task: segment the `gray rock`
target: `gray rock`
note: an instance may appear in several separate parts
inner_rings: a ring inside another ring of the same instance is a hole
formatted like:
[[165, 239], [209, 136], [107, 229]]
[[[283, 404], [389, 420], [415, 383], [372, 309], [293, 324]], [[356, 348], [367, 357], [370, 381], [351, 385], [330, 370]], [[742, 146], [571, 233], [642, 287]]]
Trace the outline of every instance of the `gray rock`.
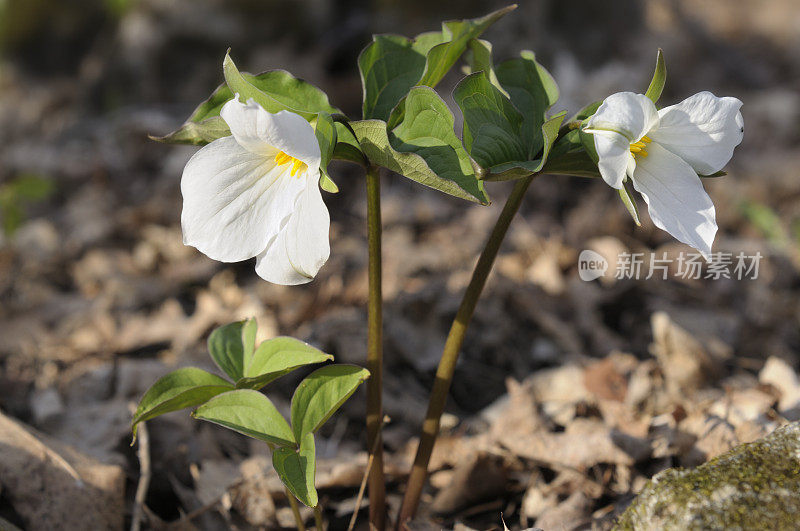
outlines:
[[670, 469], [656, 475], [620, 518], [615, 529], [622, 530], [661, 529], [697, 530], [702, 529], [761, 529], [782, 530], [797, 529], [800, 521], [800, 421], [781, 427], [763, 439], [742, 445], [692, 470]]

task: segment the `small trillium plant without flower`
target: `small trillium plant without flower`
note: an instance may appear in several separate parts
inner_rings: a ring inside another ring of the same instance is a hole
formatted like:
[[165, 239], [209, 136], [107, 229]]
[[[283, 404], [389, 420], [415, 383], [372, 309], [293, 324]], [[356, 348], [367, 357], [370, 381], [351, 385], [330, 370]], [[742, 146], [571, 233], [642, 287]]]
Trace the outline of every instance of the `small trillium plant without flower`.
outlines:
[[[194, 407], [193, 416], [265, 442], [272, 451], [274, 467], [287, 489], [299, 529], [305, 528], [294, 498], [314, 509], [318, 528], [324, 524], [315, 485], [315, 433], [366, 380], [366, 448], [370, 453], [367, 477], [371, 529], [402, 528], [416, 514], [445, 403], [466, 329], [505, 234], [533, 178], [543, 174], [601, 178], [617, 191], [638, 225], [639, 217], [633, 190], [643, 197], [655, 225], [709, 257], [717, 228], [713, 203], [703, 188], [700, 177], [719, 176], [743, 137], [742, 102], [702, 91], [677, 104], [659, 109], [656, 105], [666, 81], [666, 67], [659, 49], [654, 76], [645, 93], [621, 92], [586, 106], [565, 122], [566, 112], [550, 112], [558, 97], [558, 84], [530, 50], [495, 64], [491, 44], [480, 36], [515, 5], [478, 18], [443, 22], [441, 29], [410, 37], [376, 34], [358, 58], [363, 90], [362, 118], [350, 118], [331, 105], [323, 90], [280, 69], [253, 75], [240, 72], [228, 54], [223, 61], [224, 81], [179, 129], [155, 140], [204, 146], [187, 162], [181, 179], [183, 243], [222, 263], [256, 259], [255, 272], [266, 281], [289, 286], [311, 282], [330, 256], [329, 215], [322, 195], [339, 191], [327, 168], [333, 158], [357, 164], [365, 171], [369, 268], [366, 368], [332, 364], [332, 356], [292, 337], [277, 337], [256, 345], [256, 320], [237, 321], [212, 331], [207, 348], [221, 375], [186, 366], [164, 376], [145, 393], [134, 416], [132, 427], [170, 411]], [[398, 514], [387, 514], [381, 440], [382, 406], [380, 168], [469, 202], [488, 205], [487, 181], [514, 181], [513, 187], [475, 267], [444, 348], [415, 459]], [[324, 364], [301, 381], [292, 398], [288, 421], [262, 390], [279, 377], [314, 364]], [[434, 87], [463, 57], [466, 74], [452, 94], [464, 121], [460, 131], [455, 130], [456, 117]]]

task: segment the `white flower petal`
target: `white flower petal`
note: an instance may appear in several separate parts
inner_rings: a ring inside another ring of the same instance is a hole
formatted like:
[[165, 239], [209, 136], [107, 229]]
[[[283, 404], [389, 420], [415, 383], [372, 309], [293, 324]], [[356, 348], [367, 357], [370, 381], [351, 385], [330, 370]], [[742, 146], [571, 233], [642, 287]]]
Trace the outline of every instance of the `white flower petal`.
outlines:
[[718, 98], [709, 92], [705, 91], [694, 95], [675, 105], [663, 108], [659, 111], [660, 119], [659, 125], [647, 136], [687, 162], [699, 173], [705, 175], [712, 174], [722, 169], [732, 156], [734, 148], [741, 143], [743, 136], [743, 119], [740, 109], [743, 103], [736, 98], [728, 97]]
[[655, 225], [669, 233], [680, 241], [697, 249], [708, 259], [711, 253], [711, 248], [717, 229], [714, 206], [695, 171], [683, 160], [654, 142], [647, 146], [648, 157], [638, 157], [632, 181], [634, 187], [643, 197], [647, 203], [650, 215]]
[[330, 252], [329, 239], [330, 218], [318, 185], [319, 175], [309, 171], [307, 179], [307, 187], [296, 200], [294, 212], [284, 223], [279, 233], [263, 253], [257, 257], [256, 272], [262, 278], [273, 283], [285, 285], [294, 285], [306, 283], [312, 280], [327, 260]]
[[285, 110], [274, 114], [268, 112], [251, 99], [245, 104], [240, 103], [237, 97], [224, 104], [220, 114], [230, 128], [233, 136], [244, 148], [254, 152], [273, 157], [280, 151], [303, 162], [313, 169], [319, 168], [321, 157], [320, 148], [313, 128], [302, 116]]
[[597, 130], [612, 131], [620, 134], [627, 138], [630, 144], [637, 141], [658, 123], [659, 118], [657, 110], [653, 102], [644, 95], [631, 92], [621, 92], [613, 94], [605, 99], [596, 112], [588, 121], [585, 131]]
[[225, 137], [214, 141], [201, 149], [189, 160], [182, 175], [181, 188], [184, 200], [181, 219], [185, 245], [192, 245], [211, 258], [223, 262], [241, 261], [259, 255], [278, 232], [282, 221], [291, 213], [297, 197], [304, 187], [304, 179], [289, 178], [286, 165], [276, 166], [273, 159], [266, 158], [245, 149], [232, 137]]
[[599, 157], [598, 167], [605, 182], [610, 186], [616, 189], [621, 189], [625, 177], [628, 172], [629, 165], [633, 164], [635, 166], [630, 150], [630, 142], [623, 136], [615, 132], [594, 130], [589, 132], [594, 135], [595, 148]]

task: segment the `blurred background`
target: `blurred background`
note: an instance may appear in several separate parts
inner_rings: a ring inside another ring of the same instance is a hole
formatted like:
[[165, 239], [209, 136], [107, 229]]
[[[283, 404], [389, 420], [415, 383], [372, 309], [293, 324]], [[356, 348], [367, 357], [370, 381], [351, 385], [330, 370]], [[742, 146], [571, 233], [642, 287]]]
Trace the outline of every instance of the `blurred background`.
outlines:
[[[0, 518], [25, 529], [49, 528], [43, 514], [68, 507], [99, 511], [97, 528], [127, 526], [141, 466], [129, 434], [130, 406], [157, 377], [180, 365], [210, 368], [204, 341], [214, 326], [254, 315], [261, 339], [281, 334], [295, 335], [335, 355], [338, 361], [363, 364], [365, 348], [366, 255], [364, 178], [355, 166], [336, 162], [330, 171], [342, 192], [324, 195], [332, 217], [332, 257], [313, 284], [294, 288], [269, 285], [255, 275], [252, 263], [216, 264], [181, 242], [179, 184], [183, 165], [197, 148], [156, 144], [146, 137], [173, 131], [222, 80], [221, 63], [228, 46], [239, 68], [253, 73], [280, 67], [321, 87], [352, 119], [360, 116], [361, 93], [356, 58], [373, 33], [415, 34], [437, 29], [443, 19], [476, 17], [503, 6], [502, 1], [470, 0], [454, 3], [413, 0], [0, 0], [0, 411], [26, 425], [50, 448], [68, 447], [91, 471], [105, 502], [99, 507], [77, 489], [60, 503], [31, 487], [29, 455], [0, 440]], [[565, 379], [565, 390], [587, 387], [586, 394], [541, 395], [540, 388], [557, 389], [559, 384], [542, 380], [526, 393], [544, 419], [535, 427], [567, 435], [576, 418], [619, 429], [645, 423], [639, 436], [653, 447], [653, 419], [668, 413], [674, 426], [714, 403], [742, 389], [763, 394], [758, 411], [741, 417], [757, 426], [745, 436], [733, 419], [727, 446], [763, 433], [782, 417], [787, 392], [763, 374], [766, 359], [781, 365], [787, 386], [800, 362], [800, 149], [800, 5], [794, 0], [629, 0], [570, 2], [524, 1], [483, 36], [493, 42], [496, 62], [530, 48], [557, 79], [562, 97], [553, 109], [571, 111], [620, 90], [644, 91], [650, 79], [658, 47], [664, 50], [669, 75], [661, 103], [667, 106], [704, 89], [744, 101], [745, 137], [723, 178], [706, 180], [720, 227], [714, 250], [763, 254], [758, 280], [579, 280], [576, 260], [581, 249], [593, 249], [613, 261], [620, 252], [688, 252], [645, 218], [637, 229], [611, 189], [594, 179], [543, 176], [534, 182], [511, 229], [469, 333], [453, 387], [445, 425], [457, 445], [491, 432], [518, 383], [548, 375]], [[391, 175], [384, 176], [384, 265], [387, 444], [393, 504], [418, 430], [444, 339], [476, 258], [511, 186], [507, 183], [489, 184], [494, 205], [480, 208]], [[441, 528], [459, 521], [483, 530], [498, 525], [501, 511], [510, 527], [555, 521], [569, 528], [604, 526], [654, 472], [677, 463], [698, 464], [715, 452], [701, 446], [704, 431], [687, 429], [696, 439], [663, 454], [575, 463], [584, 475], [566, 482], [559, 466], [522, 454], [477, 461], [482, 477], [500, 477], [490, 492], [458, 491], [458, 464], [442, 458], [426, 502], [439, 500], [423, 519]], [[147, 523], [154, 528], [172, 521], [188, 528], [291, 528], [258, 444], [207, 425], [199, 426], [184, 411], [149, 423], [152, 464]], [[363, 467], [363, 402], [355, 398], [325, 433], [319, 452], [334, 463]], [[333, 529], [346, 528], [361, 475], [338, 476], [322, 466], [326, 512]], [[692, 381], [671, 382], [661, 341], [702, 350], [687, 361]], [[637, 370], [666, 394], [663, 402], [652, 387], [638, 403], [630, 397]], [[299, 374], [275, 383], [269, 396], [285, 408]], [[438, 88], [446, 100], [461, 74], [455, 69]], [[608, 403], [619, 404], [627, 413], [612, 420]], [[243, 474], [255, 483], [237, 491]], [[572, 413], [554, 414], [552, 400]]]

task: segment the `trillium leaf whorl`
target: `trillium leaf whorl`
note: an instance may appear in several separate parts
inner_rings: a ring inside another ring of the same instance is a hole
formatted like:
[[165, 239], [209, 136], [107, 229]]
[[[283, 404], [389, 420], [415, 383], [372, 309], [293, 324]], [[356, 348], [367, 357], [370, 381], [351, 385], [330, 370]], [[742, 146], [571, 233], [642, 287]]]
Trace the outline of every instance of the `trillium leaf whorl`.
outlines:
[[253, 100], [240, 104], [238, 95], [223, 106], [220, 114], [230, 128], [232, 136], [218, 139], [199, 150], [187, 163], [180, 183], [183, 197], [182, 225], [185, 244], [193, 246], [211, 258], [225, 262], [235, 262], [257, 257], [256, 271], [264, 280], [287, 285], [301, 284], [312, 280], [329, 255], [329, 216], [319, 189], [321, 153], [314, 129], [303, 117], [290, 111], [268, 112]]
[[719, 98], [708, 92], [701, 92], [677, 104], [657, 110], [652, 100], [644, 95], [621, 91], [608, 97], [587, 122], [582, 133], [593, 135], [599, 170], [605, 182], [614, 188], [621, 189], [626, 180], [644, 197], [654, 224], [679, 240], [697, 249], [708, 259], [717, 228], [713, 203], [703, 188], [698, 174], [707, 175], [716, 173], [731, 159], [734, 149], [743, 139], [743, 118], [740, 110], [742, 103], [738, 99], [727, 97]]

